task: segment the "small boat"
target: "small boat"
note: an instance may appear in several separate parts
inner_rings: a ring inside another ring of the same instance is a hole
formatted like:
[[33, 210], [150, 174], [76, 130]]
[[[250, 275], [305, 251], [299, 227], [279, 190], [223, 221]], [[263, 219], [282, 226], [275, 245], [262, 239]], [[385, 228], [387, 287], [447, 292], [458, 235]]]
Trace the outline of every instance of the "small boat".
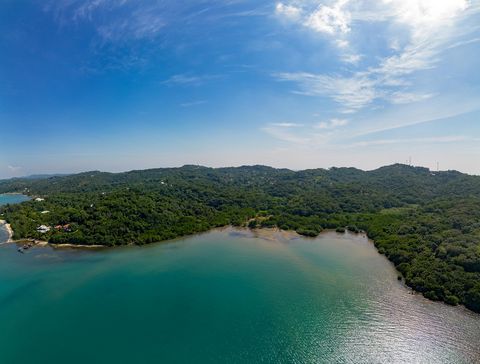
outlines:
[[24, 249], [21, 247], [17, 249], [18, 252], [23, 254], [24, 253]]

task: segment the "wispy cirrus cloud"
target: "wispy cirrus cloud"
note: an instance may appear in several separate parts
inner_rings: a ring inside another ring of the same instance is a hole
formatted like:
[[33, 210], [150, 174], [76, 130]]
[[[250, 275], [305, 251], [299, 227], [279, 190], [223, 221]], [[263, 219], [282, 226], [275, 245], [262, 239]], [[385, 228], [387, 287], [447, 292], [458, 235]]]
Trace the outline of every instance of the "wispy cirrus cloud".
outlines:
[[266, 133], [278, 140], [296, 146], [312, 150], [330, 145], [335, 145], [342, 149], [376, 147], [381, 147], [391, 145], [400, 145], [404, 146], [408, 145], [419, 144], [427, 145], [440, 144], [478, 143], [480, 138], [471, 136], [459, 135], [445, 135], [399, 138], [386, 138], [355, 141], [355, 137], [348, 142], [348, 138], [345, 143], [338, 144], [335, 137], [337, 135], [346, 135], [344, 134], [338, 134], [342, 128], [348, 125], [348, 121], [344, 119], [330, 119], [332, 120], [311, 124], [283, 123], [271, 123], [261, 129]]
[[102, 46], [122, 45], [140, 40], [153, 40], [167, 35], [178, 22], [185, 21], [194, 15], [189, 4], [171, 3], [160, 1], [139, 2], [130, 0], [61, 0], [57, 1], [47, 1], [44, 7], [45, 11], [52, 13], [59, 24], [63, 27], [74, 25], [90, 25], [96, 33], [95, 45]]
[[397, 92], [392, 92], [390, 95], [390, 101], [394, 104], [405, 104], [412, 103], [429, 99], [430, 98], [435, 96], [435, 94], [431, 93], [417, 93], [407, 92], [395, 91]]
[[155, 12], [144, 9], [138, 9], [132, 12], [128, 20], [122, 19], [115, 19], [108, 23], [97, 26], [97, 31], [103, 42], [113, 43], [118, 42], [131, 41], [142, 39], [151, 39], [157, 36], [167, 24], [167, 20]]
[[323, 96], [331, 98], [348, 110], [357, 110], [367, 105], [379, 97], [382, 92], [376, 87], [376, 82], [366, 75], [362, 74], [358, 74], [351, 77], [343, 77], [336, 75], [329, 75], [315, 74], [303, 72], [286, 72], [273, 74], [276, 79], [280, 81], [289, 81], [294, 82], [298, 85], [298, 89], [293, 92], [310, 96]]
[[433, 137], [411, 138], [384, 139], [380, 139], [374, 140], [364, 141], [353, 143], [347, 146], [353, 148], [360, 147], [379, 146], [397, 144], [407, 145], [408, 144], [429, 144], [448, 143], [471, 142], [478, 142], [480, 139], [466, 136], [458, 135], [460, 136], [439, 136]]
[[170, 31], [180, 32], [194, 25], [200, 26], [208, 22], [216, 22], [223, 18], [228, 18], [252, 16], [264, 16], [269, 14], [261, 7], [246, 9], [242, 6], [243, 1], [230, 0], [167, 1], [161, 0], [142, 1], [127, 0], [46, 0], [43, 7], [45, 11], [52, 13], [60, 25], [65, 26], [81, 23], [90, 23], [102, 41], [108, 43], [119, 43], [144, 39], [153, 39], [159, 36], [164, 35]]
[[305, 125], [303, 124], [288, 122], [280, 122], [278, 123], [272, 123], [269, 125], [276, 127], [289, 128], [302, 127]]
[[340, 119], [334, 118], [328, 121], [323, 121], [318, 123], [314, 125], [314, 128], [321, 129], [334, 129], [345, 126], [348, 124], [348, 120], [344, 119]]
[[185, 86], [189, 85], [190, 86], [199, 86], [204, 84], [209, 81], [221, 79], [224, 76], [218, 75], [203, 75], [181, 74], [176, 74], [171, 76], [167, 79], [161, 82], [162, 84], [167, 85], [173, 86], [174, 85]]
[[479, 13], [480, 7], [478, 3], [465, 0], [444, 0], [440, 1], [418, 0], [387, 0], [376, 2], [353, 0], [335, 0], [326, 5], [319, 1], [304, 0], [278, 3], [276, 13], [278, 17], [283, 15], [278, 10], [288, 6], [296, 8], [288, 10], [300, 15], [291, 21], [328, 38], [339, 48], [339, 60], [355, 65], [364, 57], [351, 48], [348, 36], [355, 32], [357, 39], [361, 37], [359, 23], [388, 23], [403, 35], [387, 34], [391, 39], [385, 39], [392, 45], [386, 56], [370, 60], [364, 69], [339, 69], [338, 73], [286, 72], [275, 73], [274, 77], [281, 81], [289, 81], [297, 84], [297, 88], [294, 92], [312, 96], [321, 96], [330, 98], [340, 104], [344, 112], [355, 112], [364, 108], [379, 100], [394, 104], [412, 103], [426, 100], [436, 95], [438, 91], [417, 90], [411, 78], [415, 73], [435, 68], [440, 61], [443, 52], [452, 47], [476, 42], [479, 28], [470, 22], [473, 16]]
[[23, 168], [19, 166], [8, 165], [7, 167], [11, 172], [16, 173], [18, 172]]
[[359, 137], [398, 130], [423, 124], [429, 124], [443, 122], [446, 120], [453, 120], [472, 113], [480, 109], [480, 101], [478, 98], [466, 99], [460, 96], [454, 98], [450, 97], [440, 97], [436, 99], [430, 104], [419, 107], [409, 104], [397, 105], [398, 107], [369, 118], [368, 123], [362, 127], [358, 127], [350, 133], [352, 137]]
[[304, 145], [309, 143], [310, 138], [302, 133], [298, 133], [293, 129], [303, 126], [302, 124], [293, 123], [287, 122], [283, 122], [279, 123], [272, 123], [260, 129], [278, 140], [291, 143], [296, 144]]
[[11, 176], [15, 177], [21, 174], [23, 169], [21, 166], [9, 165], [7, 167], [9, 176]]
[[262, 131], [279, 140], [293, 144], [309, 147], [319, 146], [328, 142], [334, 134], [336, 130], [345, 126], [348, 124], [348, 120], [344, 119], [333, 119], [314, 123], [301, 123], [285, 122], [271, 123], [261, 129]]

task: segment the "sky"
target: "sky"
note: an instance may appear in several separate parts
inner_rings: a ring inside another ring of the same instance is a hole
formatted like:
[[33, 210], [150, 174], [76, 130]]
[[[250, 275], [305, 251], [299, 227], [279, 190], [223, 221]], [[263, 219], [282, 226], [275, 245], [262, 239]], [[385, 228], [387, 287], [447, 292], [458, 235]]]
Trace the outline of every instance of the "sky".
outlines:
[[0, 5], [0, 178], [47, 173], [68, 173], [91, 170], [117, 171], [198, 164], [215, 167], [260, 164], [293, 169], [324, 168], [344, 166], [371, 169], [390, 164], [407, 162], [437, 170], [453, 169], [480, 175], [480, 0], [171, 0], [1, 0]]

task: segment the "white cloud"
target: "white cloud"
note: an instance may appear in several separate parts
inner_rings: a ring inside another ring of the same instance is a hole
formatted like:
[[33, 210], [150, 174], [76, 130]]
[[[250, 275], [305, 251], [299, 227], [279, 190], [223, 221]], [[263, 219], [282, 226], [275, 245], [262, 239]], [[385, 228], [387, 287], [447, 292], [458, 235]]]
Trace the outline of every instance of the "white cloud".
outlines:
[[362, 55], [356, 54], [345, 54], [341, 56], [341, 60], [346, 63], [355, 64], [357, 64], [363, 57]]
[[301, 127], [304, 125], [302, 124], [287, 122], [281, 122], [279, 123], [274, 123], [270, 124], [270, 125], [278, 127], [288, 128], [293, 127]]
[[335, 42], [338, 47], [341, 48], [347, 48], [349, 46], [349, 42], [347, 40], [341, 39], [337, 39]]
[[445, 22], [449, 22], [468, 7], [468, 0], [383, 0], [383, 3], [390, 7], [391, 18], [397, 21], [405, 24], [412, 28], [414, 36], [421, 36], [424, 31], [429, 28], [434, 29], [445, 25]]
[[282, 3], [277, 3], [275, 9], [275, 13], [279, 16], [284, 17], [289, 20], [293, 20], [293, 21], [297, 20], [301, 17], [302, 11], [301, 9], [292, 5], [286, 5]]
[[361, 31], [360, 23], [389, 23], [403, 38], [401, 42], [397, 38], [392, 39], [391, 34], [385, 35], [389, 51], [395, 53], [381, 58], [375, 58], [363, 63], [371, 65], [360, 69], [339, 69], [339, 73], [324, 74], [308, 72], [284, 72], [273, 75], [279, 80], [295, 82], [298, 87], [294, 92], [312, 96], [329, 97], [341, 105], [341, 112], [352, 113], [372, 104], [376, 100], [383, 100], [393, 104], [402, 104], [423, 101], [431, 98], [439, 92], [416, 91], [410, 77], [417, 72], [435, 68], [440, 60], [443, 51], [452, 47], [476, 42], [479, 38], [470, 38], [478, 28], [464, 21], [480, 11], [480, 6], [471, 4], [466, 0], [386, 0], [375, 2], [356, 0], [337, 0], [330, 6], [322, 5], [312, 9], [312, 0], [297, 1], [293, 2], [301, 9], [302, 18], [296, 22], [303, 27], [307, 26], [316, 31], [329, 35], [340, 50], [339, 61], [356, 66], [363, 57], [351, 49], [348, 33], [357, 33]]
[[23, 167], [17, 166], [8, 165], [8, 168], [10, 172], [15, 173], [19, 172], [22, 168]]
[[281, 73], [273, 75], [280, 81], [291, 81], [296, 82], [299, 86], [300, 90], [296, 91], [298, 93], [313, 96], [326, 96], [330, 97], [345, 108], [349, 110], [357, 110], [369, 104], [375, 99], [379, 97], [379, 92], [376, 88], [375, 81], [364, 75], [359, 74], [353, 77], [348, 77], [321, 75], [301, 72], [299, 73]]
[[332, 6], [320, 5], [308, 16], [303, 21], [303, 25], [316, 31], [333, 35], [339, 33], [348, 33], [350, 30], [350, 23], [351, 17], [349, 12], [344, 10], [344, 6], [350, 1], [346, 0], [338, 0]]
[[334, 118], [330, 120], [325, 122], [325, 121], [317, 123], [314, 127], [314, 128], [321, 129], [336, 129], [336, 128], [344, 126], [348, 124], [348, 120], [344, 119], [340, 119]]
[[[350, 0], [336, 0], [330, 5], [323, 4], [318, 1], [300, 0], [294, 0], [289, 3], [277, 3], [275, 10], [275, 14], [289, 21], [297, 22], [303, 26], [316, 32], [331, 35], [346, 34], [350, 32], [351, 14], [346, 8]], [[347, 41], [341, 41], [337, 45], [341, 47], [349, 43]]]
[[390, 99], [393, 104], [406, 104], [421, 101], [426, 100], [436, 95], [429, 93], [428, 93], [423, 94], [419, 93], [399, 92], [401, 91], [398, 92], [394, 92], [390, 95]]

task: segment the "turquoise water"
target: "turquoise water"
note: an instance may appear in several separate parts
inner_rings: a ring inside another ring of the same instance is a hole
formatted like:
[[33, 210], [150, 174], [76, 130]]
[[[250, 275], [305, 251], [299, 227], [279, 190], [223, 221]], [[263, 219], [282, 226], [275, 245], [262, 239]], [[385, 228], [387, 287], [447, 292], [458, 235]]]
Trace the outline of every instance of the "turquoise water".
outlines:
[[17, 253], [15, 245], [0, 244], [0, 363], [243, 363], [472, 363], [480, 361], [480, 316], [461, 308], [431, 302], [413, 294], [400, 283], [392, 266], [364, 237], [346, 234], [326, 233], [315, 239], [301, 238], [291, 234], [247, 231], [228, 228], [169, 242], [142, 247], [132, 247], [92, 251], [67, 249], [35, 248], [24, 254]]
[[26, 201], [30, 199], [29, 197], [21, 194], [0, 194], [0, 206], [2, 205], [9, 204], [13, 204], [22, 202]]

